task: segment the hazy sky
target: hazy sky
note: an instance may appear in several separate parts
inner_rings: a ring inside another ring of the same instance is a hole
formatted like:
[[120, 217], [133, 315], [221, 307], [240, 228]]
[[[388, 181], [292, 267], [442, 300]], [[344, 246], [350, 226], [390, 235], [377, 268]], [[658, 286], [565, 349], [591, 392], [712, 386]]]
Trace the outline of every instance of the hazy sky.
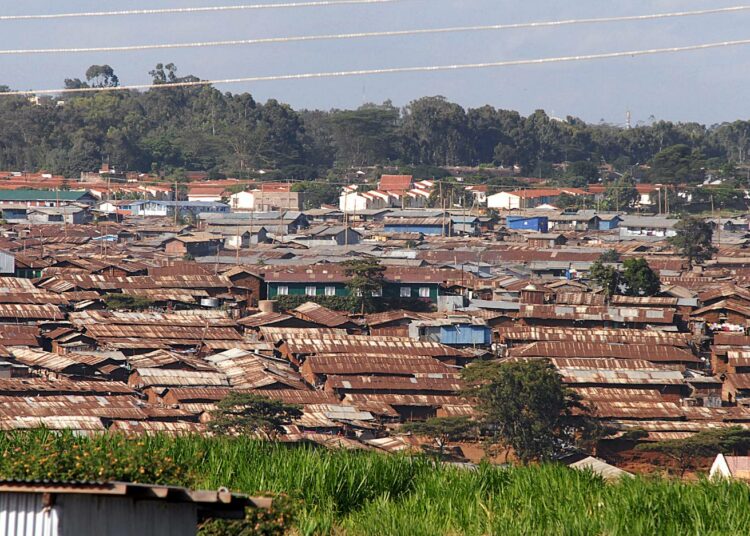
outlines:
[[[390, 99], [399, 107], [420, 96], [442, 95], [469, 108], [487, 104], [528, 113], [540, 107], [555, 116], [575, 115], [592, 122], [624, 123], [626, 110], [632, 111], [633, 123], [654, 118], [697, 121], [708, 124], [750, 117], [750, 99], [745, 97], [750, 80], [750, 46], [669, 55], [441, 73], [422, 73], [220, 86], [223, 91], [249, 91], [261, 102], [273, 97], [299, 108], [346, 108]], [[181, 75], [193, 74], [205, 79], [341, 70], [495, 61], [678, 46], [750, 38], [750, 11], [739, 13], [654, 21], [604, 24], [552, 28], [216, 48], [86, 54], [23, 56], [0, 56], [0, 83], [19, 89], [60, 88], [64, 78], [80, 77], [92, 63], [110, 63], [123, 84], [149, 83], [148, 71], [158, 62], [175, 62]], [[739, 0], [628, 0], [619, 2], [596, 0], [406, 0], [392, 4], [242, 11], [211, 14], [193, 14], [31, 21], [0, 21], [0, 45], [1, 49], [119, 45], [375, 31], [597, 17], [689, 10], [740, 5]], [[281, 2], [274, 0], [4, 0], [0, 14], [25, 14]]]

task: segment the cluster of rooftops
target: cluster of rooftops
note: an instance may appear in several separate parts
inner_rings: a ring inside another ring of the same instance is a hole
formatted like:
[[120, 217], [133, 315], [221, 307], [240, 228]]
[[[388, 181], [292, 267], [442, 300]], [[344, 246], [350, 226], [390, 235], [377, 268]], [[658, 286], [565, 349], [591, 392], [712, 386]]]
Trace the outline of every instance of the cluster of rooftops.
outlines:
[[[677, 220], [665, 215], [639, 216], [591, 211], [517, 210], [506, 212], [390, 208], [350, 213], [334, 208], [261, 212], [202, 211], [187, 219], [178, 214], [153, 216], [100, 212], [92, 206], [78, 206], [91, 220], [3, 221], [0, 232], [0, 429], [44, 426], [94, 433], [115, 430], [131, 433], [206, 433], [215, 405], [233, 391], [256, 393], [302, 406], [304, 415], [286, 428], [283, 441], [310, 441], [343, 448], [399, 450], [414, 447], [414, 438], [398, 433], [401, 423], [434, 416], [475, 415], [475, 401], [462, 396], [462, 369], [477, 360], [549, 359], [567, 384], [597, 406], [597, 414], [617, 431], [607, 440], [616, 442], [632, 428], [646, 431], [640, 442], [685, 437], [707, 428], [750, 424], [750, 260], [747, 218], [715, 219], [717, 256], [692, 270], [667, 241]], [[608, 300], [588, 275], [594, 261], [611, 249], [624, 259], [643, 257], [661, 280], [656, 296], [614, 296]], [[353, 295], [345, 262], [355, 259], [375, 261], [385, 268], [381, 285], [371, 298], [377, 313], [345, 310], [343, 303]], [[86, 205], [78, 198], [64, 206]]]

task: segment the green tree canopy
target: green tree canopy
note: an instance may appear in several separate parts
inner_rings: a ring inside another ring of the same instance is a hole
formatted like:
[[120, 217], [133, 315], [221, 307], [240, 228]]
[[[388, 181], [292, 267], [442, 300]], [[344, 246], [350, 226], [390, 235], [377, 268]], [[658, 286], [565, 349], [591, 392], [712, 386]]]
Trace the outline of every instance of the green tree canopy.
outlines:
[[589, 278], [593, 281], [601, 288], [607, 301], [614, 295], [619, 292], [620, 280], [620, 274], [617, 267], [605, 261], [601, 258], [593, 263], [589, 271]]
[[698, 461], [702, 458], [711, 458], [720, 453], [729, 454], [729, 453], [745, 455], [750, 447], [750, 430], [737, 426], [733, 427], [702, 431], [696, 434], [683, 439], [676, 439], [661, 441], [653, 443], [645, 443], [638, 445], [637, 449], [650, 452], [657, 452], [663, 454], [677, 462], [682, 477], [687, 470], [695, 468]]
[[613, 210], [620, 211], [632, 208], [639, 202], [640, 196], [635, 186], [635, 181], [629, 176], [626, 175], [606, 184], [603, 199], [600, 207], [605, 210]]
[[636, 296], [652, 296], [658, 293], [660, 289], [660, 281], [659, 277], [650, 267], [645, 259], [641, 258], [628, 258], [623, 263], [623, 272], [620, 281], [625, 286], [625, 295]]
[[477, 398], [483, 426], [502, 444], [512, 448], [519, 460], [525, 464], [534, 461], [550, 460], [575, 446], [590, 429], [585, 416], [588, 410], [582, 403], [580, 397], [565, 386], [557, 370], [546, 360], [525, 361], [500, 363], [494, 362], [478, 362], [466, 368], [463, 373], [465, 380], [471, 385], [466, 394]]
[[212, 412], [209, 427], [213, 432], [226, 435], [249, 435], [258, 433], [270, 439], [274, 437], [283, 430], [282, 426], [291, 424], [293, 420], [302, 416], [302, 412], [299, 407], [276, 400], [253, 394], [231, 392], [228, 396], [217, 404], [217, 409]]
[[686, 258], [689, 266], [692, 267], [696, 264], [701, 264], [705, 261], [710, 259], [716, 253], [717, 249], [713, 244], [713, 230], [709, 223], [699, 218], [691, 216], [685, 216], [680, 221], [675, 224], [676, 235], [668, 238], [668, 242], [684, 257]]
[[417, 421], [404, 424], [401, 429], [404, 432], [411, 433], [432, 438], [438, 448], [438, 453], [441, 458], [444, 455], [446, 444], [451, 441], [457, 441], [477, 437], [477, 424], [464, 416], [455, 416], [451, 417], [436, 417], [428, 419], [425, 421]]
[[373, 298], [382, 292], [385, 271], [386, 269], [377, 259], [367, 258], [362, 259], [353, 259], [342, 264], [346, 274], [350, 279], [347, 286], [351, 295], [359, 301], [360, 311], [363, 314], [374, 310], [373, 302]]

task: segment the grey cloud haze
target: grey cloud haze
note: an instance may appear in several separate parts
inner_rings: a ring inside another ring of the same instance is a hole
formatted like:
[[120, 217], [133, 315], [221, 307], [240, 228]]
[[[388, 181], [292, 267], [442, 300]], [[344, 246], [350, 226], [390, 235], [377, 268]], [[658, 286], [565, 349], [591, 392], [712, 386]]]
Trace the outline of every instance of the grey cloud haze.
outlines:
[[[368, 101], [381, 102], [388, 99], [401, 106], [420, 96], [440, 94], [469, 108], [486, 104], [528, 113], [540, 107], [557, 116], [575, 115], [590, 121], [624, 122], [626, 110], [631, 110], [634, 123], [654, 118], [712, 123], [750, 117], [750, 104], [743, 94], [750, 77], [750, 46], [661, 56], [443, 73], [422, 73], [222, 86], [222, 91], [250, 91], [259, 101], [273, 97], [299, 108], [351, 108]], [[148, 71], [158, 62], [175, 62], [181, 75], [192, 74], [207, 79], [323, 71], [493, 61], [608, 52], [750, 38], [750, 12], [681, 19], [458, 34], [161, 51], [0, 57], [0, 83], [17, 89], [62, 87], [63, 78], [80, 77], [93, 62], [111, 64], [124, 85], [149, 82]], [[740, 1], [704, 0], [606, 2], [590, 0], [564, 2], [541, 0], [524, 2], [501, 0], [409, 0], [391, 4], [199, 14], [0, 22], [0, 49], [122, 45], [373, 31], [628, 15], [740, 5]], [[2, 14], [21, 14], [238, 4], [258, 0], [162, 0], [152, 1], [28, 0], [3, 4]]]

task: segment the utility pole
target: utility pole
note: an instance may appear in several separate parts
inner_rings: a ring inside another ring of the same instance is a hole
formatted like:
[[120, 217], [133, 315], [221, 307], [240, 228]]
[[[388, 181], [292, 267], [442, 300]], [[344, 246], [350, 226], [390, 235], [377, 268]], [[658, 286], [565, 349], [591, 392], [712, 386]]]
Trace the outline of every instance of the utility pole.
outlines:
[[662, 212], [662, 200], [661, 191], [662, 193], [661, 185], [658, 189], [658, 214], [661, 214]]

